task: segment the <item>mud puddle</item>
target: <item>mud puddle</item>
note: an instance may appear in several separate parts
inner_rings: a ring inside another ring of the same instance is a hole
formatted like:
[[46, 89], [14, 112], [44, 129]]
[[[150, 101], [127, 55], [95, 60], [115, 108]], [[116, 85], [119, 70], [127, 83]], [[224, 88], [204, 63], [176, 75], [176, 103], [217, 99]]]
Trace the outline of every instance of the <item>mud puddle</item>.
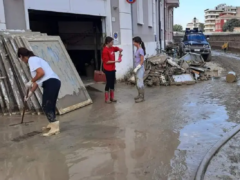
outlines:
[[29, 133], [28, 133], [24, 135], [17, 137], [11, 140], [15, 142], [20, 142], [28, 139], [33, 137], [34, 136], [43, 133], [39, 131], [34, 131]]
[[[28, 138], [20, 143], [8, 142], [13, 137], [17, 137], [30, 132], [37, 131], [48, 121], [37, 121], [30, 126], [9, 127], [9, 125], [18, 120], [1, 121], [0, 132], [0, 163], [0, 179], [13, 179], [24, 180], [28, 179], [41, 180], [45, 179], [72, 180], [186, 180], [192, 180], [202, 159], [211, 146], [239, 121], [238, 112], [238, 101], [235, 97], [240, 93], [236, 84], [227, 84], [221, 80], [213, 80], [205, 82], [201, 82], [191, 86], [146, 88], [146, 102], [139, 104], [135, 104], [133, 98], [137, 93], [135, 88], [123, 85], [117, 86], [116, 97], [120, 100], [116, 104], [108, 106], [104, 104], [104, 94], [99, 92], [90, 92], [94, 97], [94, 104], [60, 117], [61, 134], [48, 138]], [[7, 142], [8, 147], [2, 142]], [[26, 118], [27, 121], [32, 118]]]
[[[177, 149], [174, 153], [175, 155], [173, 159], [171, 159], [171, 165], [172, 169], [168, 177], [169, 180], [174, 179], [192, 180], [195, 174], [192, 172], [196, 172], [199, 164], [204, 156], [213, 144], [214, 144], [223, 136], [225, 132], [234, 127], [235, 123], [227, 122], [229, 117], [226, 110], [225, 106], [220, 106], [216, 104], [207, 104], [209, 105], [204, 104], [205, 108], [210, 110], [205, 112], [202, 118], [198, 122], [190, 124], [186, 126], [180, 130], [180, 135], [179, 137], [180, 143]], [[186, 104], [190, 108], [198, 108], [199, 109], [197, 104], [193, 103]], [[201, 106], [201, 112], [203, 109]], [[215, 109], [214, 111], [209, 109]]]
[[218, 50], [214, 50], [213, 52], [212, 50], [212, 56], [216, 57], [220, 57], [223, 56], [229, 58], [233, 58], [239, 60], [240, 60], [240, 54], [230, 52], [226, 52], [226, 53], [222, 51]]

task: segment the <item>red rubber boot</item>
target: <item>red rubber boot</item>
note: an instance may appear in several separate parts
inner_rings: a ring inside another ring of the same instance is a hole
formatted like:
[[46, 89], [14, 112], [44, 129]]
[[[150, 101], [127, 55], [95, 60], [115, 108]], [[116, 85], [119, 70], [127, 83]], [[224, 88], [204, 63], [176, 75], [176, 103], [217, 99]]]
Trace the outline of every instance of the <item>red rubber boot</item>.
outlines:
[[116, 98], [115, 100], [114, 97], [114, 90], [110, 90], [110, 101], [113, 102], [117, 102]]
[[105, 103], [110, 104], [111, 102], [109, 99], [109, 92], [105, 92]]

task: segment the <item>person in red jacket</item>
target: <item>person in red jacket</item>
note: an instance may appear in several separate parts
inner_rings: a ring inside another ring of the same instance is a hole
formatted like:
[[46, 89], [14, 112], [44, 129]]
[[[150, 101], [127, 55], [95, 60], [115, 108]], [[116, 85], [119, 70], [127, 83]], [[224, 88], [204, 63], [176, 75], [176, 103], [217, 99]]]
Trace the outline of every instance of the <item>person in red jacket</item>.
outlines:
[[[113, 38], [111, 37], [106, 37], [103, 50], [102, 52], [102, 56], [103, 66], [106, 77], [105, 96], [105, 102], [107, 103], [116, 102], [118, 101], [114, 99], [114, 88], [116, 76], [115, 63], [120, 63], [121, 61], [122, 51], [123, 50], [117, 47], [113, 47]], [[115, 52], [119, 52], [118, 51], [120, 52], [118, 60], [115, 60]], [[110, 97], [109, 94], [109, 90], [110, 92]]]

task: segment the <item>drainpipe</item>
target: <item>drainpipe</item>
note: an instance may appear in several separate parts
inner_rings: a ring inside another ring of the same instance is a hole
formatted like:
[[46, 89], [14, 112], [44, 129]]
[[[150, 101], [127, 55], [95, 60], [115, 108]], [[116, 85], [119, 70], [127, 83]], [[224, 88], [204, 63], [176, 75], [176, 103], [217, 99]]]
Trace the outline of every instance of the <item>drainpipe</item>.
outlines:
[[160, 48], [160, 52], [161, 54], [162, 46], [162, 42], [161, 35], [162, 37], [161, 27], [162, 29], [161, 24], [161, 5], [160, 1], [162, 0], [159, 0], [157, 1], [158, 5], [158, 10], [159, 24], [159, 40]]
[[[134, 19], [133, 16], [133, 4], [131, 4], [131, 18], [132, 24], [131, 22], [132, 28], [132, 39], [134, 34], [133, 20]], [[134, 59], [134, 53], [135, 55], [134, 49], [134, 45], [132, 45], [133, 53], [132, 51], [133, 55], [132, 53], [133, 57], [133, 68], [135, 66]]]
[[164, 43], [164, 47], [166, 47], [166, 34], [167, 36], [166, 31], [166, 7], [165, 0], [163, 4], [164, 6], [164, 39], [163, 37]]

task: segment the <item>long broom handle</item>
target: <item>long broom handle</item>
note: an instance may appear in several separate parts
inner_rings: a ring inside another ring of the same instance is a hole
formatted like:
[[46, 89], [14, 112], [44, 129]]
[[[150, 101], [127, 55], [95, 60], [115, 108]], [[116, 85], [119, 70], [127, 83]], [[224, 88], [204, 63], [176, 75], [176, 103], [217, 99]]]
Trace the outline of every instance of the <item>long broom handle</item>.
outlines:
[[[27, 105], [27, 101], [25, 101], [24, 104], [22, 117], [21, 124], [23, 124], [24, 117]], [[29, 92], [29, 88], [27, 89], [26, 98], [28, 96]]]

